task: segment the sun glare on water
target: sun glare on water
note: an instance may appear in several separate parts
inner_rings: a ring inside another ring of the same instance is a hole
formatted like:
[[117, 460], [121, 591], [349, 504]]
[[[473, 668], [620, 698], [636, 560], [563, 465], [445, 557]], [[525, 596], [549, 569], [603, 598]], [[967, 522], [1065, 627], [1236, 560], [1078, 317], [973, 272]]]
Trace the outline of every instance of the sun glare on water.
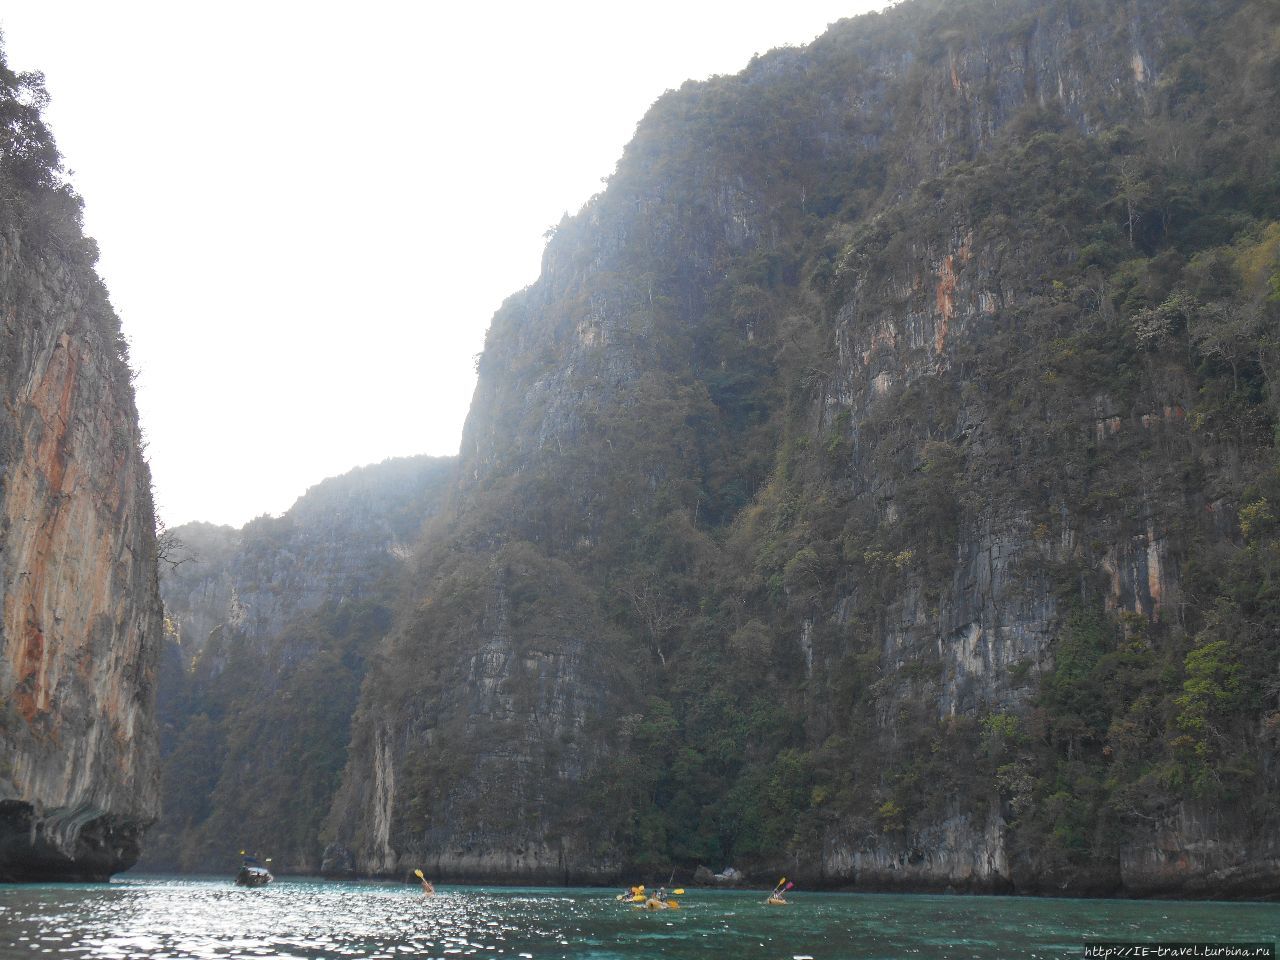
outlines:
[[492, 960], [636, 960], [657, 957], [684, 960], [720, 955], [742, 960], [849, 960], [916, 955], [938, 958], [1056, 957], [1078, 955], [1085, 940], [1268, 941], [1280, 927], [1280, 905], [1054, 900], [985, 897], [798, 894], [786, 908], [764, 906], [764, 893], [690, 890], [679, 910], [648, 912], [617, 901], [615, 891], [596, 889], [442, 887], [436, 897], [424, 898], [416, 885], [282, 879], [263, 889], [237, 889], [226, 879], [129, 878], [108, 885], [0, 886], [0, 959], [56, 956], [106, 960], [208, 960], [261, 957], [310, 960], [477, 957]]

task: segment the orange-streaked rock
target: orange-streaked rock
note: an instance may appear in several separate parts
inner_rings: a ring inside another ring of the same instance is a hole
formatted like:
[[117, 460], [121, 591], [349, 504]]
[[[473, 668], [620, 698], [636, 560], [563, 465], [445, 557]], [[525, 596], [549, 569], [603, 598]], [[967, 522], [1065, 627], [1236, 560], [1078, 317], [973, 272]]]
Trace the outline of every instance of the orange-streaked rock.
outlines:
[[0, 458], [5, 465], [0, 500], [0, 693], [11, 707], [0, 737], [10, 761], [0, 780], [0, 879], [104, 879], [136, 861], [142, 832], [158, 812], [158, 775], [153, 686], [161, 618], [156, 576], [154, 517], [128, 367], [117, 351], [118, 327], [92, 268], [23, 245], [21, 236], [11, 229], [0, 234], [0, 314], [4, 319], [0, 353]]

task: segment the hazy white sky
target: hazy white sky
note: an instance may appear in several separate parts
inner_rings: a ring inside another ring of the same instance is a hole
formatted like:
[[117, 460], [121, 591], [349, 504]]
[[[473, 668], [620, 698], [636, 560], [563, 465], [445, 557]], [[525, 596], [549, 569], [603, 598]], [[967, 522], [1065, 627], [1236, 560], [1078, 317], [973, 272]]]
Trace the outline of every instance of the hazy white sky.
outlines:
[[665, 90], [692, 79], [740, 71], [755, 52], [809, 41], [835, 20], [885, 6], [884, 0], [569, 2], [457, 4], [366, 2], [4, 0], [0, 23], [11, 68], [44, 70], [53, 102], [47, 115], [86, 207], [86, 227], [102, 251], [99, 267], [130, 342], [159, 513], [172, 526], [196, 519], [238, 525], [261, 513], [279, 513], [319, 480], [393, 455], [455, 453], [474, 384], [473, 362], [492, 314], [506, 296], [537, 279], [545, 231], [600, 190], [645, 109]]

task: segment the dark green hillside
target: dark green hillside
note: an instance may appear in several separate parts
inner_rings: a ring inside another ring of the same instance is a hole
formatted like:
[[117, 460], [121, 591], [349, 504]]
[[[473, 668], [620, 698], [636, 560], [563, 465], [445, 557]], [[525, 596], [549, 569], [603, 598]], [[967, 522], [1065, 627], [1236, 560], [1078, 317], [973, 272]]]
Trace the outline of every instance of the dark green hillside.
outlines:
[[494, 319], [464, 440], [458, 496], [432, 523], [413, 578], [416, 605], [397, 621], [362, 695], [344, 782], [330, 820], [334, 857], [362, 872], [393, 873], [423, 863], [442, 876], [500, 879], [597, 879], [726, 865], [831, 884], [992, 890], [1257, 895], [1274, 882], [1279, 691], [1270, 579], [1277, 548], [1276, 332], [1280, 314], [1280, 11], [1266, 2], [1027, 0], [908, 3], [837, 25], [809, 47], [759, 57], [743, 73], [668, 92], [644, 118], [605, 192], [556, 229], [537, 284], [510, 299]]

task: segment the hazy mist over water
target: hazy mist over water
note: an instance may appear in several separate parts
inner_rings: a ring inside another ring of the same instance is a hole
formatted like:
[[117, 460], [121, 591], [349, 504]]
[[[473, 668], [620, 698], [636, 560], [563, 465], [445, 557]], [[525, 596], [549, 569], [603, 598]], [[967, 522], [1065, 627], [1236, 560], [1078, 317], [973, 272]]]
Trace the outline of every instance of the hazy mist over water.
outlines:
[[796, 893], [789, 907], [765, 907], [762, 893], [689, 890], [679, 911], [639, 912], [615, 901], [614, 890], [591, 889], [444, 887], [434, 899], [423, 898], [415, 886], [284, 879], [258, 891], [235, 888], [227, 878], [128, 878], [105, 885], [0, 885], [0, 958], [67, 956], [87, 958], [347, 958], [454, 957], [595, 960], [709, 957], [845, 960], [915, 956], [934, 958], [1053, 958], [1081, 956], [1085, 940], [1273, 942], [1280, 925], [1280, 904]]

